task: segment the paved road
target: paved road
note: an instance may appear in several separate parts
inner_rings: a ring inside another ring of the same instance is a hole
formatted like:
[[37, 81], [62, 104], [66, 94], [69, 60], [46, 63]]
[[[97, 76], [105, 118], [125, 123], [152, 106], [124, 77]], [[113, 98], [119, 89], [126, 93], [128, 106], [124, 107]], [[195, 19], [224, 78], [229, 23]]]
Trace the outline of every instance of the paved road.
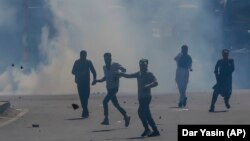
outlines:
[[[80, 119], [81, 110], [74, 111], [71, 107], [71, 103], [79, 103], [78, 98], [75, 94], [70, 96], [31, 96], [11, 97], [7, 97], [15, 107], [14, 108], [28, 109], [30, 111], [17, 120], [0, 128], [0, 140], [3, 141], [102, 141], [109, 140], [113, 141], [132, 140], [141, 140], [137, 137], [142, 133], [143, 129], [137, 115], [137, 111], [138, 105], [136, 96], [120, 96], [119, 98], [120, 102], [132, 117], [131, 124], [128, 128], [125, 128], [120, 114], [111, 106], [110, 107], [112, 115], [110, 117], [111, 126], [105, 126], [99, 125], [103, 117], [103, 113], [101, 104], [103, 96], [101, 95], [95, 95], [91, 97], [90, 104], [91, 117], [88, 119]], [[250, 105], [249, 100], [250, 98], [249, 91], [233, 93], [232, 102], [232, 108], [228, 113], [225, 109], [222, 98], [218, 100], [217, 109], [218, 113], [214, 113], [212, 114], [207, 112], [210, 101], [211, 95], [207, 93], [191, 93], [189, 99], [188, 109], [180, 109], [176, 108], [177, 102], [177, 94], [160, 95], [154, 96], [151, 108], [153, 114], [161, 132], [162, 136], [154, 138], [146, 138], [143, 140], [156, 141], [177, 141], [177, 124], [249, 124], [250, 120], [249, 117], [250, 113], [249, 109]], [[32, 124], [39, 124], [40, 128], [32, 128]]]

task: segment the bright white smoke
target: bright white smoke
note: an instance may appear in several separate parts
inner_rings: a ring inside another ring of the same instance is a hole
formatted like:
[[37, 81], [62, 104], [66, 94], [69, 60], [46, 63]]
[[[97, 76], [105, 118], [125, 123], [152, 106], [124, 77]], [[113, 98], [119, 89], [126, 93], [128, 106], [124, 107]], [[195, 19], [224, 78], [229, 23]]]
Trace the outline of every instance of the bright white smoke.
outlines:
[[[186, 0], [162, 0], [160, 5], [157, 10], [152, 13], [154, 18], [149, 23], [145, 23], [141, 17], [146, 16], [147, 9], [134, 4], [127, 8], [122, 0], [47, 0], [47, 4], [54, 16], [53, 21], [58, 33], [56, 37], [52, 39], [49, 38], [48, 27], [45, 26], [42, 30], [42, 38], [39, 47], [39, 53], [47, 59], [46, 64], [42, 63], [38, 65], [38, 69], [34, 70], [29, 74], [24, 74], [20, 71], [16, 71], [10, 68], [0, 76], [1, 92], [6, 93], [37, 94], [67, 94], [76, 93], [76, 87], [74, 83], [74, 78], [71, 73], [72, 66], [75, 60], [78, 59], [80, 50], [86, 50], [88, 53], [88, 58], [93, 62], [98, 74], [98, 78], [103, 77], [103, 72], [102, 67], [104, 63], [103, 54], [110, 51], [113, 55], [113, 61], [118, 62], [127, 68], [129, 74], [138, 70], [138, 59], [145, 58], [149, 59], [149, 68], [156, 76], [159, 82], [159, 87], [154, 90], [161, 93], [172, 92], [177, 92], [174, 79], [176, 65], [173, 59], [179, 52], [182, 44], [186, 44], [190, 46], [190, 53], [193, 58], [193, 66], [194, 72], [191, 73], [190, 79], [189, 90], [195, 91], [198, 90], [209, 90], [214, 81], [213, 76], [213, 64], [211, 61], [213, 51], [210, 42], [206, 37], [213, 35], [217, 26], [212, 17], [210, 17], [206, 10], [201, 8], [203, 3], [201, 0], [191, 0], [187, 2]], [[136, 84], [136, 80], [131, 80], [121, 79], [121, 92], [132, 93], [137, 91]], [[92, 88], [92, 92], [105, 91], [105, 84], [98, 84]], [[10, 84], [11, 80], [17, 83], [15, 92]], [[196, 32], [193, 23], [197, 22], [198, 29]], [[199, 23], [197, 16], [200, 16], [203, 21]], [[145, 3], [154, 1], [145, 0]], [[139, 23], [134, 17], [138, 17]]]

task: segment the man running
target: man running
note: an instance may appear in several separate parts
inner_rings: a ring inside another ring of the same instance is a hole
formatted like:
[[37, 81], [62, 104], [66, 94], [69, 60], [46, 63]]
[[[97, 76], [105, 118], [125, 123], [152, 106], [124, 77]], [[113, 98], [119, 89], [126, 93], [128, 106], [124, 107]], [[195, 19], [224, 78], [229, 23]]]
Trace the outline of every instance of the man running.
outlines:
[[72, 73], [75, 77], [75, 83], [77, 84], [77, 88], [81, 103], [83, 111], [82, 112], [82, 117], [84, 118], [89, 118], [88, 101], [90, 93], [90, 70], [93, 75], [93, 83], [95, 82], [96, 78], [96, 72], [92, 63], [90, 60], [87, 60], [87, 52], [83, 50], [83, 51], [80, 52], [80, 59], [76, 60], [73, 67], [72, 72]]
[[127, 127], [129, 126], [130, 118], [127, 114], [125, 110], [121, 107], [117, 99], [116, 94], [118, 93], [119, 87], [119, 75], [117, 75], [121, 72], [126, 72], [126, 69], [121, 66], [120, 64], [112, 62], [112, 58], [111, 53], [105, 53], [104, 56], [105, 65], [103, 68], [104, 72], [104, 76], [102, 79], [94, 81], [97, 82], [102, 82], [106, 81], [107, 94], [103, 101], [104, 115], [105, 117], [102, 123], [101, 124], [105, 125], [109, 125], [108, 110], [108, 102], [111, 101], [112, 101], [113, 104], [117, 109], [123, 116], [125, 121], [125, 126]]
[[221, 94], [222, 97], [224, 97], [225, 106], [229, 109], [231, 107], [229, 103], [230, 98], [232, 91], [232, 73], [233, 73], [235, 68], [234, 65], [234, 61], [233, 59], [229, 59], [229, 52], [231, 52], [227, 49], [224, 49], [222, 52], [223, 59], [218, 60], [216, 64], [214, 73], [215, 73], [216, 78], [217, 82], [215, 86], [213, 87], [214, 91], [213, 93], [212, 100], [209, 112], [214, 112], [215, 104], [217, 100], [219, 94]]
[[[123, 73], [119, 74], [123, 77], [128, 78], [137, 78], [138, 86], [138, 95], [139, 105], [138, 114], [141, 121], [144, 127], [144, 131], [141, 135], [142, 137], [147, 136], [149, 137], [160, 136], [160, 132], [158, 130], [154, 120], [153, 120], [150, 109], [150, 105], [152, 97], [151, 94], [151, 88], [155, 87], [159, 84], [158, 83], [155, 77], [152, 73], [148, 71], [148, 60], [144, 59], [143, 59], [139, 61], [140, 71], [136, 73], [132, 74], [125, 74]], [[153, 131], [152, 133], [150, 129], [149, 128], [150, 125]]]
[[192, 71], [192, 59], [190, 55], [188, 53], [188, 47], [187, 45], [183, 45], [181, 49], [181, 53], [180, 53], [174, 58], [177, 63], [176, 77], [176, 81], [179, 91], [180, 95], [178, 107], [180, 108], [185, 107], [187, 103], [187, 99], [186, 92], [187, 86], [189, 79], [189, 71]]

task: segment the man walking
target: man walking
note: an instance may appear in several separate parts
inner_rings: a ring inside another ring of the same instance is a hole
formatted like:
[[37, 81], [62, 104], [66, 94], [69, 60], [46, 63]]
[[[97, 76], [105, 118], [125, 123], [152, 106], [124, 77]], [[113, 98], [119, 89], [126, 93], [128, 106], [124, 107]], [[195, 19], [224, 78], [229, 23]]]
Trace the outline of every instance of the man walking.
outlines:
[[224, 49], [222, 52], [223, 59], [218, 60], [216, 64], [214, 73], [215, 73], [216, 78], [217, 82], [215, 86], [213, 87], [214, 91], [213, 93], [212, 100], [209, 112], [214, 112], [215, 104], [217, 100], [219, 94], [221, 94], [222, 97], [224, 97], [225, 106], [229, 109], [231, 107], [229, 103], [230, 98], [232, 91], [232, 73], [233, 73], [235, 68], [234, 65], [234, 61], [233, 59], [229, 59], [229, 51], [228, 49]]
[[130, 118], [127, 114], [125, 110], [121, 107], [117, 99], [116, 93], [117, 95], [119, 88], [119, 75], [117, 75], [121, 72], [126, 72], [126, 69], [121, 66], [120, 64], [112, 62], [112, 58], [111, 53], [105, 53], [104, 56], [105, 65], [103, 68], [104, 72], [104, 76], [102, 79], [94, 81], [97, 82], [102, 82], [106, 81], [107, 94], [103, 101], [104, 115], [105, 117], [102, 123], [100, 124], [105, 125], [109, 125], [109, 121], [108, 114], [109, 116], [108, 103], [110, 101], [112, 101], [113, 104], [118, 111], [123, 115], [125, 122], [125, 126], [127, 127], [129, 126]]
[[[125, 74], [123, 73], [119, 74], [123, 77], [128, 78], [137, 78], [138, 86], [138, 95], [139, 105], [138, 114], [141, 121], [144, 127], [144, 131], [141, 135], [142, 137], [147, 136], [149, 137], [160, 136], [160, 132], [158, 130], [154, 120], [153, 120], [150, 109], [150, 105], [152, 97], [151, 94], [151, 88], [155, 87], [159, 84], [158, 83], [155, 77], [152, 73], [148, 71], [148, 60], [144, 59], [143, 59], [139, 61], [140, 71], [136, 73], [132, 74]], [[149, 128], [150, 125], [153, 131], [152, 133], [150, 129]]]
[[83, 51], [80, 52], [80, 58], [77, 60], [75, 62], [73, 66], [72, 73], [75, 77], [75, 83], [77, 84], [77, 88], [81, 103], [83, 111], [82, 112], [82, 117], [84, 118], [89, 118], [88, 101], [90, 93], [90, 70], [93, 75], [93, 83], [95, 82], [96, 78], [96, 72], [92, 63], [90, 60], [87, 60], [87, 52], [83, 50]]
[[187, 103], [187, 99], [186, 92], [187, 86], [189, 79], [189, 71], [192, 71], [192, 59], [190, 55], [188, 53], [188, 47], [187, 45], [183, 45], [181, 49], [181, 53], [180, 53], [174, 58], [177, 63], [176, 77], [176, 81], [179, 91], [180, 95], [178, 107], [180, 108], [185, 107]]

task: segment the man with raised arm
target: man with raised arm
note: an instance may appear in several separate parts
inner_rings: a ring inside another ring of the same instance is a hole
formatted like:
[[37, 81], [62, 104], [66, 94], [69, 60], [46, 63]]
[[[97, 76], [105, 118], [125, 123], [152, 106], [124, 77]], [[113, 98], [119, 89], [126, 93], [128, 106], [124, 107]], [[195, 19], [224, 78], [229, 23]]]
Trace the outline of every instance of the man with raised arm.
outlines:
[[[149, 137], [160, 136], [160, 132], [158, 130], [154, 120], [152, 117], [150, 109], [150, 105], [152, 97], [151, 94], [151, 88], [158, 86], [158, 83], [155, 77], [152, 73], [148, 71], [148, 60], [146, 59], [142, 59], [139, 61], [140, 71], [132, 74], [128, 74], [122, 73], [119, 75], [126, 78], [137, 78], [138, 86], [138, 95], [139, 105], [138, 114], [141, 121], [144, 127], [144, 130], [142, 134], [141, 135], [142, 137], [147, 136]], [[150, 125], [153, 131], [152, 133], [149, 127]]]

